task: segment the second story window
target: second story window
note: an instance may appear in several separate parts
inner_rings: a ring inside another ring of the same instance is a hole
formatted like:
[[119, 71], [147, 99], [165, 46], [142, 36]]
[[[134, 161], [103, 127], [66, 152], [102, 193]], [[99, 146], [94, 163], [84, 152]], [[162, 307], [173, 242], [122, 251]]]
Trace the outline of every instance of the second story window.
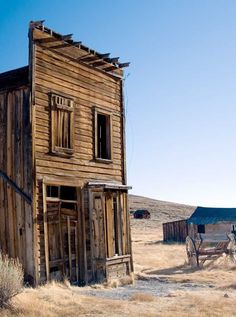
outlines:
[[74, 107], [73, 100], [69, 98], [55, 94], [51, 94], [51, 138], [52, 152], [58, 154], [72, 155], [74, 148]]
[[112, 141], [111, 134], [111, 115], [109, 114], [102, 113], [96, 110], [95, 111], [95, 159], [107, 160], [111, 160], [112, 158], [112, 148], [111, 139]]

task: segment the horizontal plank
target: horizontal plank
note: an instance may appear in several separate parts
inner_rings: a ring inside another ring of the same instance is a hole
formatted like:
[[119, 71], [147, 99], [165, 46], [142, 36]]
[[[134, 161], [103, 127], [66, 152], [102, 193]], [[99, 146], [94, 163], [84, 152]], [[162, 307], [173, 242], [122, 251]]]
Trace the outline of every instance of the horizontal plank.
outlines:
[[[62, 77], [64, 81], [69, 84], [74, 84], [81, 88], [89, 91], [93, 91], [100, 94], [105, 97], [111, 98], [117, 100], [119, 100], [120, 97], [119, 92], [120, 94], [120, 89], [104, 89], [103, 84], [98, 82], [91, 81], [88, 77], [84, 77], [84, 78], [79, 74], [74, 74], [76, 73], [66, 71], [63, 67], [59, 67], [42, 61], [36, 60], [36, 70], [37, 74], [39, 73], [47, 75], [52, 76], [56, 79], [56, 78], [61, 80]], [[89, 83], [85, 80], [88, 79]]]
[[[39, 86], [39, 90], [36, 90], [35, 93], [36, 98], [35, 99], [35, 105], [36, 109], [40, 109], [44, 111], [49, 111], [50, 109], [50, 93], [48, 93], [47, 89], [44, 88]], [[93, 113], [93, 110], [97, 105], [88, 101], [82, 99], [76, 98], [74, 99], [75, 111], [78, 111], [79, 115], [86, 116], [88, 115], [85, 113]], [[122, 116], [121, 114], [120, 107], [116, 107], [116, 109], [113, 108], [110, 112], [113, 117], [117, 117], [117, 121]], [[101, 111], [105, 111], [109, 110], [105, 107], [103, 106], [98, 108]]]
[[50, 86], [55, 85], [54, 89], [62, 91], [63, 89], [68, 90], [70, 91], [69, 95], [72, 94], [78, 98], [79, 96], [81, 99], [88, 100], [94, 99], [96, 100], [100, 100], [100, 102], [105, 103], [116, 106], [120, 106], [120, 98], [109, 97], [107, 96], [92, 90], [86, 89], [82, 87], [77, 83], [72, 81], [71, 82], [65, 81], [64, 82], [64, 77], [58, 77], [51, 75], [46, 74], [38, 71], [35, 75], [35, 79], [36, 83], [41, 84], [45, 87], [45, 82], [51, 83], [50, 84]]
[[46, 161], [42, 159], [36, 159], [37, 166], [40, 167], [52, 168], [53, 165], [53, 169], [57, 169], [75, 172], [78, 173], [83, 172], [94, 173], [103, 174], [120, 175], [121, 173], [121, 166], [116, 165], [115, 169], [114, 166], [110, 164], [104, 164], [104, 166], [98, 166], [94, 164], [88, 165], [72, 164], [68, 162], [61, 162], [50, 160], [51, 161]]
[[45, 76], [37, 76], [35, 79], [35, 91], [39, 90], [40, 92], [40, 87], [45, 89], [48, 90], [48, 93], [54, 92], [55, 93], [61, 94], [65, 94], [71, 97], [72, 98], [74, 98], [90, 102], [91, 105], [100, 106], [102, 109], [104, 106], [106, 110], [110, 109], [119, 110], [116, 108], [120, 107], [120, 103], [119, 100], [115, 101], [108, 98], [101, 98], [101, 95], [97, 94], [94, 93], [90, 95], [88, 92], [86, 93], [80, 89], [75, 85], [71, 85], [61, 84], [55, 80], [51, 79], [46, 80]]
[[87, 76], [96, 81], [101, 81], [106, 83], [106, 85], [116, 88], [117, 84], [121, 81], [120, 80], [119, 78], [115, 78], [90, 68], [83, 64], [77, 63], [72, 61], [71, 60], [69, 64], [64, 58], [57, 54], [48, 50], [44, 49], [37, 45], [36, 50], [36, 59], [42, 60], [46, 60], [50, 62], [52, 62], [52, 58], [55, 64], [59, 66], [63, 66], [63, 68], [77, 72], [87, 77]]
[[70, 158], [66, 158], [54, 155], [42, 153], [43, 152], [37, 152], [36, 159], [41, 159], [52, 162], [63, 162], [68, 161], [72, 164], [76, 164], [87, 166], [96, 166], [104, 168], [107, 168], [107, 166], [113, 165], [115, 169], [116, 166], [121, 166], [121, 162], [120, 155], [116, 156], [116, 158], [113, 157], [112, 164], [105, 164], [98, 161], [93, 160], [93, 159], [94, 158], [89, 155], [83, 155], [76, 153]]
[[122, 182], [122, 176], [120, 175], [112, 175], [104, 173], [98, 174], [100, 173], [97, 173], [79, 172], [78, 175], [73, 173], [69, 171], [63, 171], [52, 168], [50, 170], [49, 168], [45, 169], [44, 167], [37, 167], [36, 170], [36, 177], [39, 178], [43, 178], [43, 176], [54, 177], [61, 177], [76, 178], [76, 177], [81, 180], [88, 181], [98, 180], [98, 179], [102, 181], [114, 182], [115, 181]]

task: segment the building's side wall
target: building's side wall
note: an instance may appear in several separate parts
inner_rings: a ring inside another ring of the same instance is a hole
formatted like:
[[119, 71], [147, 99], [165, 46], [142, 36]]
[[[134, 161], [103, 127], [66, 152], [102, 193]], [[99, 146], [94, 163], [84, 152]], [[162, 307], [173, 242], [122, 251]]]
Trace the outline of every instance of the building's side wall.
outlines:
[[[235, 223], [227, 222], [219, 222], [221, 223], [211, 224], [206, 224], [205, 227], [205, 233], [208, 234], [218, 234], [231, 233], [232, 229], [232, 225], [236, 225]], [[190, 224], [189, 226], [188, 224], [189, 236], [193, 237], [194, 239], [198, 231], [198, 226], [196, 225]]]
[[205, 225], [205, 233], [209, 233], [210, 235], [210, 233], [215, 234], [227, 233], [231, 232], [232, 228], [231, 223], [227, 222], [221, 222], [223, 223], [211, 224]]
[[[25, 86], [20, 88], [12, 88], [9, 91], [5, 86], [4, 90], [0, 90], [0, 170], [24, 192], [27, 196], [31, 197], [32, 189], [31, 131], [29, 94], [29, 89]], [[26, 274], [29, 278], [34, 277], [33, 246], [33, 222], [31, 205], [24, 200], [1, 176], [0, 179], [0, 249], [11, 257], [18, 258], [22, 264]]]
[[[43, 48], [35, 44], [33, 65], [34, 73], [33, 77], [34, 89], [34, 103], [35, 119], [34, 123], [35, 139], [34, 151], [35, 155], [36, 189], [36, 203], [38, 239], [39, 253], [38, 251], [40, 278], [42, 281], [45, 277], [45, 265], [44, 258], [45, 254], [44, 245], [42, 179], [49, 178], [53, 178], [64, 183], [73, 184], [82, 188], [88, 181], [97, 180], [103, 180], [120, 183], [124, 182], [123, 124], [121, 94], [121, 80], [110, 76], [84, 65], [71, 61], [67, 60], [56, 53]], [[62, 157], [51, 154], [51, 132], [50, 93], [63, 94], [74, 99], [74, 124], [75, 128], [74, 143], [74, 153], [72, 157]], [[104, 163], [94, 160], [94, 106], [101, 111], [106, 111], [112, 115], [112, 162], [108, 163]], [[85, 194], [83, 204], [85, 219], [85, 223], [88, 271], [91, 265], [90, 247], [89, 201], [85, 190]]]
[[172, 241], [179, 242], [185, 242], [185, 240], [188, 234], [188, 226], [186, 220], [187, 219], [176, 221], [164, 223], [162, 224], [163, 228], [163, 241], [166, 242]]

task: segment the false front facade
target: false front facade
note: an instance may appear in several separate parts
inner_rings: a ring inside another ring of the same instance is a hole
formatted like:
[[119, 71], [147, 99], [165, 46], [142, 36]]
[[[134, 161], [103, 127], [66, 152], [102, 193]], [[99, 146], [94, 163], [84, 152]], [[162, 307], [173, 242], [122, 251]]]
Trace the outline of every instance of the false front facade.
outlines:
[[61, 35], [44, 26], [42, 22], [31, 22], [29, 32], [29, 65], [23, 68], [0, 74], [0, 218], [0, 249], [12, 257], [18, 258], [24, 267], [26, 278], [36, 285], [47, 280], [67, 278], [72, 282], [79, 284], [125, 277], [132, 272], [131, 244], [127, 195], [125, 151], [125, 124], [123, 94], [123, 68], [129, 63], [119, 63], [118, 58], [110, 58], [108, 54], [101, 54], [71, 39], [71, 35]]

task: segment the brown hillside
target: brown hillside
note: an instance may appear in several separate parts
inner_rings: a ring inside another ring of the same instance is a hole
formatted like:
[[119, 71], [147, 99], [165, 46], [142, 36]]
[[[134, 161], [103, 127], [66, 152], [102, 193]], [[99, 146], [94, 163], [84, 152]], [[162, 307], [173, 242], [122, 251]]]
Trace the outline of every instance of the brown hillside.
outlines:
[[129, 206], [130, 210], [142, 209], [146, 209], [150, 211], [151, 213], [151, 219], [152, 219], [160, 223], [188, 218], [193, 212], [196, 208], [197, 207], [188, 205], [169, 202], [152, 199], [140, 196], [133, 195], [129, 195]]

